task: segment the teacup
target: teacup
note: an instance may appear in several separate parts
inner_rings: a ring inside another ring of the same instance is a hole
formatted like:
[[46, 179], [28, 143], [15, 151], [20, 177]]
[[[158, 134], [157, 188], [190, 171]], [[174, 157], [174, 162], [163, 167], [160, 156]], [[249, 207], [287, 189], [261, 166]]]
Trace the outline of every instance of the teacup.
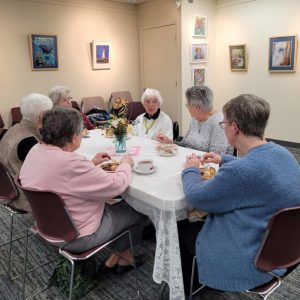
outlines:
[[152, 169], [153, 165], [153, 160], [149, 159], [146, 159], [139, 161], [137, 164], [138, 167], [141, 171], [146, 172], [150, 171]]

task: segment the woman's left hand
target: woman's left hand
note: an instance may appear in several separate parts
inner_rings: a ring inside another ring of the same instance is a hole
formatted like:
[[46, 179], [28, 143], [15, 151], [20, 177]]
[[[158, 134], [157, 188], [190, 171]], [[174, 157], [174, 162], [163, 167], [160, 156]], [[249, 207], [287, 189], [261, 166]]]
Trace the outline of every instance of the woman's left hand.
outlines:
[[197, 155], [193, 154], [189, 156], [187, 156], [186, 161], [186, 168], [191, 167], [196, 167], [198, 168], [200, 164], [200, 159]]
[[105, 161], [107, 161], [111, 159], [111, 158], [108, 154], [104, 152], [99, 152], [101, 153], [97, 153], [91, 161], [95, 164], [93, 165], [98, 165]]

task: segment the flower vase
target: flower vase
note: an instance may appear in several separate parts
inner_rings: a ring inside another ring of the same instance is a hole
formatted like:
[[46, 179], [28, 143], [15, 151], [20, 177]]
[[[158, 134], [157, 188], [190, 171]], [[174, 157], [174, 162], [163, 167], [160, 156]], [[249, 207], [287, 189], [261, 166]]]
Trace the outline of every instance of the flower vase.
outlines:
[[126, 135], [124, 134], [120, 135], [115, 135], [115, 152], [118, 153], [125, 153], [127, 151], [126, 146]]

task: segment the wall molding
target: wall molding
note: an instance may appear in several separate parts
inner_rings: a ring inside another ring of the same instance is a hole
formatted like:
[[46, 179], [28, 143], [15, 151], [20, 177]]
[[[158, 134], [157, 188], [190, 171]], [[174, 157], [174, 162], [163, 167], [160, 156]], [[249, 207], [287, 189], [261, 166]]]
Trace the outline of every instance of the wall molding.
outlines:
[[99, 0], [86, 1], [82, 0], [60, 0], [62, 1], [56, 0], [19, 0], [17, 1], [30, 3], [43, 4], [57, 6], [64, 6], [82, 9], [85, 9], [97, 11], [104, 11], [118, 13], [129, 14], [136, 15], [137, 13], [136, 6], [134, 5], [124, 3], [110, 2]]
[[218, 0], [217, 3], [217, 9], [226, 7], [231, 6], [233, 6], [243, 4], [250, 2], [253, 2], [257, 0]]

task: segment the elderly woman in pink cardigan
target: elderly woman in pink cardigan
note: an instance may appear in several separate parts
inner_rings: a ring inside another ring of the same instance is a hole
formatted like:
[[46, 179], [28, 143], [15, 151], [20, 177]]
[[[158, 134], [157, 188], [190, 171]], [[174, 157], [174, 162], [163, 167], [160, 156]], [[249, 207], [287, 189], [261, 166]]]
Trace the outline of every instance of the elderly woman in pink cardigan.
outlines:
[[[74, 223], [79, 233], [79, 237], [64, 248], [74, 252], [81, 252], [103, 243], [125, 230], [129, 230], [134, 244], [139, 244], [141, 236], [147, 217], [137, 212], [122, 200], [119, 204], [109, 205], [105, 204], [105, 200], [110, 199], [124, 192], [131, 182], [133, 160], [128, 155], [124, 155], [122, 160], [115, 173], [107, 173], [96, 165], [108, 159], [107, 153], [98, 153], [91, 161], [74, 152], [81, 145], [83, 126], [83, 122], [80, 113], [74, 109], [58, 107], [44, 114], [41, 131], [43, 143], [35, 145], [28, 154], [20, 172], [20, 178], [22, 185], [26, 188], [32, 188], [36, 190], [47, 190], [59, 194], [65, 202]], [[117, 255], [111, 254], [100, 266], [101, 271], [106, 273], [110, 271], [120, 274], [132, 269], [125, 260], [120, 259]], [[114, 249], [130, 261], [133, 260], [128, 243], [122, 241], [114, 244]], [[144, 258], [142, 255], [135, 257], [137, 267], [143, 263]]]

